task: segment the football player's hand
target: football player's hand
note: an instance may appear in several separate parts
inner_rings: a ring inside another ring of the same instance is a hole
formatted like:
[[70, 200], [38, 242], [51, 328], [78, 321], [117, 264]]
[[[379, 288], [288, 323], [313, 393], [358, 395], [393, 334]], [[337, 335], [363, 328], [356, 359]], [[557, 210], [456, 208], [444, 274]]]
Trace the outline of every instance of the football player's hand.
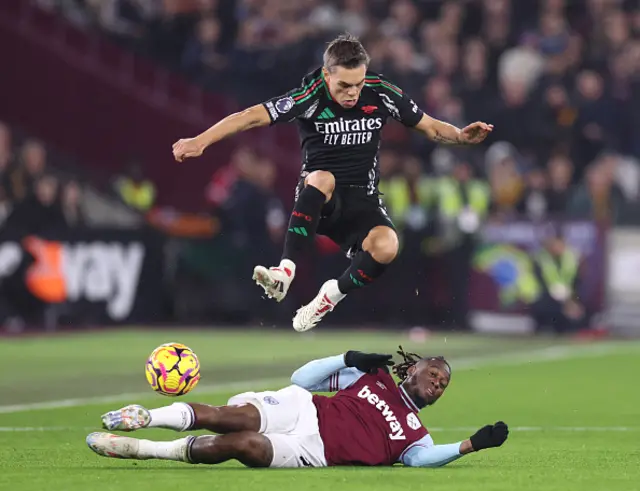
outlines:
[[186, 158], [190, 158], [197, 157], [201, 156], [204, 150], [204, 146], [195, 138], [189, 138], [185, 139], [181, 139], [173, 144], [173, 153], [174, 157], [177, 162], [182, 162]]
[[461, 144], [476, 144], [481, 142], [485, 140], [487, 136], [491, 133], [494, 127], [493, 125], [482, 122], [476, 122], [467, 126], [460, 131], [459, 140]]
[[474, 451], [478, 451], [483, 449], [497, 447], [501, 446], [507, 439], [509, 433], [507, 424], [501, 421], [499, 421], [493, 425], [486, 425], [469, 438]]
[[395, 363], [392, 360], [392, 355], [387, 354], [365, 353], [358, 351], [347, 351], [344, 356], [345, 364], [348, 367], [354, 367], [363, 372], [368, 373], [375, 373], [379, 367], [380, 368], [387, 366], [391, 366]]

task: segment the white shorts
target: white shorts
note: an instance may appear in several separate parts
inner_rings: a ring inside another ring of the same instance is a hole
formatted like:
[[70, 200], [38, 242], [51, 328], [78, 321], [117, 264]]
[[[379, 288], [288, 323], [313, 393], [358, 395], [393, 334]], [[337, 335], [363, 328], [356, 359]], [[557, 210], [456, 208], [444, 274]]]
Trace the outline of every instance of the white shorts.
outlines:
[[234, 396], [228, 401], [228, 405], [237, 405], [247, 403], [254, 405], [259, 411], [261, 416], [261, 426], [260, 431], [271, 441], [273, 448], [273, 460], [270, 467], [290, 468], [307, 467], [326, 467], [327, 463], [324, 455], [324, 445], [319, 433], [319, 427], [316, 407], [313, 403], [311, 393], [300, 387], [293, 385], [277, 391], [253, 392], [244, 393]]

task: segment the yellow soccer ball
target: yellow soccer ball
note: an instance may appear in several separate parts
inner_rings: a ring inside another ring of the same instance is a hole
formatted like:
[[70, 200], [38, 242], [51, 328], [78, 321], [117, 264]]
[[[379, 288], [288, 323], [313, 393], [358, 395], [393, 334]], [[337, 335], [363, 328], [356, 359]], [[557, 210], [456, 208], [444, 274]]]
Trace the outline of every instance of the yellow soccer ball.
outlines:
[[180, 343], [167, 343], [158, 347], [152, 352], [147, 361], [145, 370], [147, 379], [153, 390], [167, 396], [180, 396], [188, 393], [196, 386], [200, 378], [200, 368], [199, 361], [195, 353], [188, 347]]

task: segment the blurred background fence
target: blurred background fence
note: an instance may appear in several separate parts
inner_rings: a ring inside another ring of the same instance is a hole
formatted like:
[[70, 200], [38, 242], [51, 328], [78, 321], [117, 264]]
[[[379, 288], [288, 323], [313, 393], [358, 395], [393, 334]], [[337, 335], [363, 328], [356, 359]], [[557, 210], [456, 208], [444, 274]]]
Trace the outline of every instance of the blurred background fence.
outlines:
[[296, 86], [304, 74], [319, 63], [326, 42], [343, 30], [359, 35], [372, 56], [372, 67], [398, 84], [431, 115], [460, 126], [479, 119], [495, 124], [495, 132], [478, 148], [438, 147], [397, 125], [386, 127], [381, 155], [381, 190], [402, 237], [402, 253], [384, 281], [352, 296], [325, 321], [329, 327], [344, 325], [519, 332], [543, 330], [640, 333], [638, 301], [640, 286], [640, 8], [637, 1], [615, 0], [116, 0], [2, 0], [0, 8], [0, 216], [0, 318], [4, 332], [116, 324], [227, 326], [237, 324], [289, 327], [292, 311], [312, 298], [323, 280], [344, 270], [346, 260], [333, 243], [321, 237], [300, 268], [295, 285], [284, 304], [269, 304], [251, 280], [253, 265], [278, 262], [300, 164], [299, 143], [294, 126], [254, 130], [212, 147], [199, 160], [178, 164], [172, 161], [171, 144], [180, 137], [193, 136], [225, 115]]

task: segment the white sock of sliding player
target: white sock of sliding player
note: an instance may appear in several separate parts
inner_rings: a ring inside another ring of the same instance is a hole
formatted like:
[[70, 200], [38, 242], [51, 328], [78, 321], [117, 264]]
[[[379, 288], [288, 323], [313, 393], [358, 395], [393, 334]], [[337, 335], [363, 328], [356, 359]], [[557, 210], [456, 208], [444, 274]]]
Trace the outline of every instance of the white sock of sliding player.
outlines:
[[157, 459], [179, 461], [187, 462], [187, 445], [191, 438], [190, 436], [173, 441], [165, 442], [157, 442], [143, 439], [139, 441], [138, 458], [143, 459]]
[[151, 420], [148, 426], [150, 428], [154, 427], [172, 429], [176, 431], [185, 431], [192, 427], [194, 422], [194, 412], [190, 405], [183, 403], [174, 403], [172, 405], [150, 410]]

